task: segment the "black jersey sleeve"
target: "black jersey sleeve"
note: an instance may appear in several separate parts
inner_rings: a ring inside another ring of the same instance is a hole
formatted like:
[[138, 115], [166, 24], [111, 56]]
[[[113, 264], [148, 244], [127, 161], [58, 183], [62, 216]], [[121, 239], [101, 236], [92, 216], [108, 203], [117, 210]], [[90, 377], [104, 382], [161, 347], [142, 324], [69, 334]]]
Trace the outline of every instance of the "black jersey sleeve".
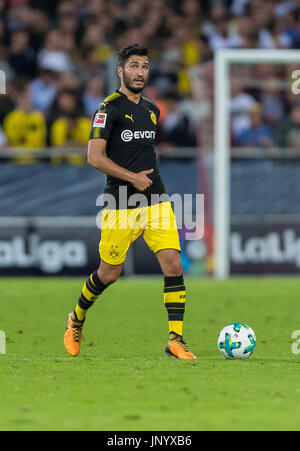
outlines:
[[155, 111], [157, 118], [157, 122], [159, 120], [160, 114], [160, 110], [158, 106], [156, 105], [154, 106], [156, 107]]
[[150, 109], [151, 110], [153, 111], [156, 117], [157, 122], [158, 121], [160, 116], [160, 110], [158, 106], [151, 100], [148, 98], [143, 96], [143, 99], [147, 104]]
[[116, 117], [113, 105], [111, 103], [105, 104], [107, 103], [102, 103], [99, 109], [95, 113], [93, 119], [92, 126], [90, 134], [89, 139], [103, 139], [108, 140], [110, 136], [114, 123], [115, 123]]

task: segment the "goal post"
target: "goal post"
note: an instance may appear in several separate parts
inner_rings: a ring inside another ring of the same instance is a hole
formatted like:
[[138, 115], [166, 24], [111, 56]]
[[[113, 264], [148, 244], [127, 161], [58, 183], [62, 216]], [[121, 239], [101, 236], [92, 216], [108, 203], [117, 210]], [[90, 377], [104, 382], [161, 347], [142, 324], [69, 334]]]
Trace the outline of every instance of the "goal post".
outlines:
[[280, 63], [284, 64], [299, 63], [300, 59], [300, 50], [272, 50], [250, 49], [236, 50], [222, 49], [215, 52], [214, 61], [215, 76], [214, 81], [214, 94], [215, 98], [214, 103], [215, 114], [214, 137], [214, 205], [213, 209], [214, 213], [214, 236], [215, 277], [219, 279], [224, 279], [230, 277], [230, 165], [230, 153], [231, 149], [230, 136], [230, 115], [229, 111], [230, 93], [230, 64], [273, 64]]

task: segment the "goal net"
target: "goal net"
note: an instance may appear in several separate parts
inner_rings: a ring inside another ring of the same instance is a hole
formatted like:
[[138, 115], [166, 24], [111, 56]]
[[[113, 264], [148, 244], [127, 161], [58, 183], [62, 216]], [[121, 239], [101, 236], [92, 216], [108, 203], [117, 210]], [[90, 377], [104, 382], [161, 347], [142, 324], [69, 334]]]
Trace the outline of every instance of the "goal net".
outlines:
[[209, 235], [213, 232], [213, 251], [214, 273], [217, 278], [224, 278], [233, 275], [299, 274], [300, 262], [300, 84], [299, 50], [250, 50], [221, 50], [216, 52], [214, 62], [191, 69], [190, 76], [194, 101], [205, 106], [206, 113], [199, 123], [199, 153], [199, 181], [204, 178], [207, 192], [208, 222]]

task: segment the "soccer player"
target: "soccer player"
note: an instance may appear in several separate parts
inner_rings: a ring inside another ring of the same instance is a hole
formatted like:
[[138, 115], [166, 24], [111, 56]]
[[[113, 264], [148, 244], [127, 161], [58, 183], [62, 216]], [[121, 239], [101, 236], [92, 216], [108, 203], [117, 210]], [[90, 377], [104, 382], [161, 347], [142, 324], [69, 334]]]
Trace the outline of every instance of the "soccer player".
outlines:
[[[124, 47], [119, 53], [118, 73], [121, 85], [119, 89], [105, 99], [94, 116], [88, 147], [88, 163], [108, 176], [104, 194], [108, 200], [114, 199], [114, 205], [103, 210], [99, 249], [101, 261], [99, 268], [92, 273], [85, 283], [74, 311], [68, 315], [64, 342], [67, 352], [74, 357], [79, 353], [83, 326], [87, 311], [106, 288], [117, 280], [121, 273], [129, 246], [141, 234], [151, 250], [156, 254], [164, 276], [164, 302], [168, 315], [169, 337], [166, 349], [167, 354], [182, 359], [195, 359], [183, 339], [183, 322], [186, 295], [180, 256], [180, 246], [175, 217], [158, 170], [155, 152], [155, 131], [160, 112], [157, 106], [150, 100], [142, 96], [142, 91], [147, 81], [149, 72], [148, 49], [137, 44]], [[133, 195], [139, 195], [139, 205], [132, 205]], [[164, 201], [159, 197], [165, 195]]]

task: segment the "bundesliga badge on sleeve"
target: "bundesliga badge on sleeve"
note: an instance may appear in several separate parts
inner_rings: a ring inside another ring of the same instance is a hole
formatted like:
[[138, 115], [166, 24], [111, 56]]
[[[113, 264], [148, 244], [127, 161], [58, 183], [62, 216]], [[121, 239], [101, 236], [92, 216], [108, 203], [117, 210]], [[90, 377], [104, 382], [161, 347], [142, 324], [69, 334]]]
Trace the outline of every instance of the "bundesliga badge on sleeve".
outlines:
[[105, 113], [97, 113], [95, 116], [94, 120], [93, 127], [97, 127], [104, 128], [106, 123], [107, 114]]

